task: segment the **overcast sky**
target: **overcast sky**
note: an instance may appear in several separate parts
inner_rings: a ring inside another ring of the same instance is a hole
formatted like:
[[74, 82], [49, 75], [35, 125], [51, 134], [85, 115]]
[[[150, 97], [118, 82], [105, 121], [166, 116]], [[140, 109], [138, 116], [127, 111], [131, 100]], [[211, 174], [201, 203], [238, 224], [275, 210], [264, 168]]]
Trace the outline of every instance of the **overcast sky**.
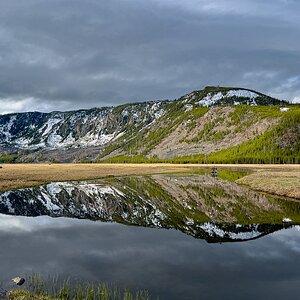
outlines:
[[300, 100], [300, 0], [146, 0], [111, 0], [107, 1], [91, 0], [0, 0], [0, 113], [36, 110], [42, 111], [63, 110], [120, 104], [121, 103], [154, 99], [174, 99], [193, 90], [200, 89], [207, 85], [219, 85], [248, 87], [285, 100]]

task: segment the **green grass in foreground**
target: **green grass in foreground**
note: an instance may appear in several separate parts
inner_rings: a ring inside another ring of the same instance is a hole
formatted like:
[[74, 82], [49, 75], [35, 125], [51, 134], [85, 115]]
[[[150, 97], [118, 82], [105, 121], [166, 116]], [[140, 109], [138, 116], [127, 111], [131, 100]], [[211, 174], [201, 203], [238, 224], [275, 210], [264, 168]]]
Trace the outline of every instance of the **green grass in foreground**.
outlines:
[[146, 300], [151, 299], [147, 291], [140, 291], [132, 292], [126, 289], [121, 289], [102, 283], [73, 283], [70, 279], [60, 281], [55, 276], [46, 281], [38, 275], [34, 274], [27, 277], [26, 284], [29, 289], [18, 289], [10, 291], [8, 295], [8, 299], [15, 300], [35, 299], [40, 300], [82, 300]]

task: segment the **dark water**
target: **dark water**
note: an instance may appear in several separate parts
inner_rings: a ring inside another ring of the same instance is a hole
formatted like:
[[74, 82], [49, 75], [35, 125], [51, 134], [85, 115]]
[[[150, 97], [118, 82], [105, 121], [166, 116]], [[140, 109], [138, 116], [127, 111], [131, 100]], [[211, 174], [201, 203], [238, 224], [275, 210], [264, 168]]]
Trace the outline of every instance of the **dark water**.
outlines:
[[299, 225], [300, 206], [298, 202], [275, 198], [248, 190], [230, 182], [201, 175], [193, 176], [158, 175], [149, 177], [128, 177], [90, 183], [62, 183], [36, 188], [0, 194], [0, 278], [5, 286], [9, 279], [15, 276], [36, 272], [42, 275], [60, 275], [88, 281], [101, 281], [113, 283], [121, 287], [147, 289], [154, 298], [165, 299], [299, 299], [300, 287], [300, 229]]

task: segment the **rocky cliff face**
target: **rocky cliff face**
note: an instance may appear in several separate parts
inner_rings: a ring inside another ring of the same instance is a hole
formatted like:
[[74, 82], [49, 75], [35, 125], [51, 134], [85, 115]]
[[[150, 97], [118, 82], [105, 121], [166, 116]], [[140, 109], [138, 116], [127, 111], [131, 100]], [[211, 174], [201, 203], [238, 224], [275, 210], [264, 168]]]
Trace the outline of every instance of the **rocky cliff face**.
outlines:
[[167, 102], [151, 102], [145, 103], [126, 105], [114, 108], [114, 107], [66, 112], [38, 113], [40, 112], [13, 114], [0, 116], [0, 145], [3, 147], [14, 147], [18, 149], [32, 149], [47, 148], [51, 149], [73, 147], [82, 147], [104, 145], [119, 137], [132, 127], [145, 127], [158, 118], [164, 113], [164, 108]]
[[[262, 115], [250, 109], [259, 105], [270, 106], [288, 104], [283, 101], [277, 100], [257, 92], [250, 90], [238, 88], [207, 87], [203, 90], [193, 92], [173, 101], [156, 101], [123, 105], [115, 107], [98, 108], [67, 112], [58, 112], [44, 113], [34, 112], [4, 115], [0, 116], [0, 154], [18, 153], [18, 161], [46, 161], [52, 159], [56, 161], [72, 161], [86, 158], [93, 159], [97, 158], [106, 159], [119, 155], [167, 158], [171, 158], [186, 155], [205, 154], [205, 155], [243, 143], [252, 138], [262, 134], [280, 121], [280, 115]], [[241, 104], [249, 108], [242, 111], [236, 111]], [[237, 128], [246, 129], [246, 134]], [[275, 109], [279, 112], [279, 106]], [[282, 115], [288, 112], [284, 111]]]

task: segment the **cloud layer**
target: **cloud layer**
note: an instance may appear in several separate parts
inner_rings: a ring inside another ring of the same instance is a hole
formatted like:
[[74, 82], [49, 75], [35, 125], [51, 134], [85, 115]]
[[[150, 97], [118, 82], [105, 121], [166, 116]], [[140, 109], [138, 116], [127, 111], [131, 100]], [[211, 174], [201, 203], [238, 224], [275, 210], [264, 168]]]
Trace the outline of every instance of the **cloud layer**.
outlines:
[[173, 0], [158, 1], [120, 0], [101, 1], [91, 0], [28, 0], [24, 1], [12, 0], [3, 0], [0, 4], [0, 113], [15, 111], [39, 110], [43, 111], [85, 108], [152, 99], [174, 99], [192, 90], [199, 89], [206, 85], [225, 85], [249, 87], [287, 100], [300, 99], [300, 20], [297, 13], [300, 9], [299, 1], [287, 0], [247, 1], [229, 0], [225, 2], [220, 0], [189, 0], [185, 1]]

